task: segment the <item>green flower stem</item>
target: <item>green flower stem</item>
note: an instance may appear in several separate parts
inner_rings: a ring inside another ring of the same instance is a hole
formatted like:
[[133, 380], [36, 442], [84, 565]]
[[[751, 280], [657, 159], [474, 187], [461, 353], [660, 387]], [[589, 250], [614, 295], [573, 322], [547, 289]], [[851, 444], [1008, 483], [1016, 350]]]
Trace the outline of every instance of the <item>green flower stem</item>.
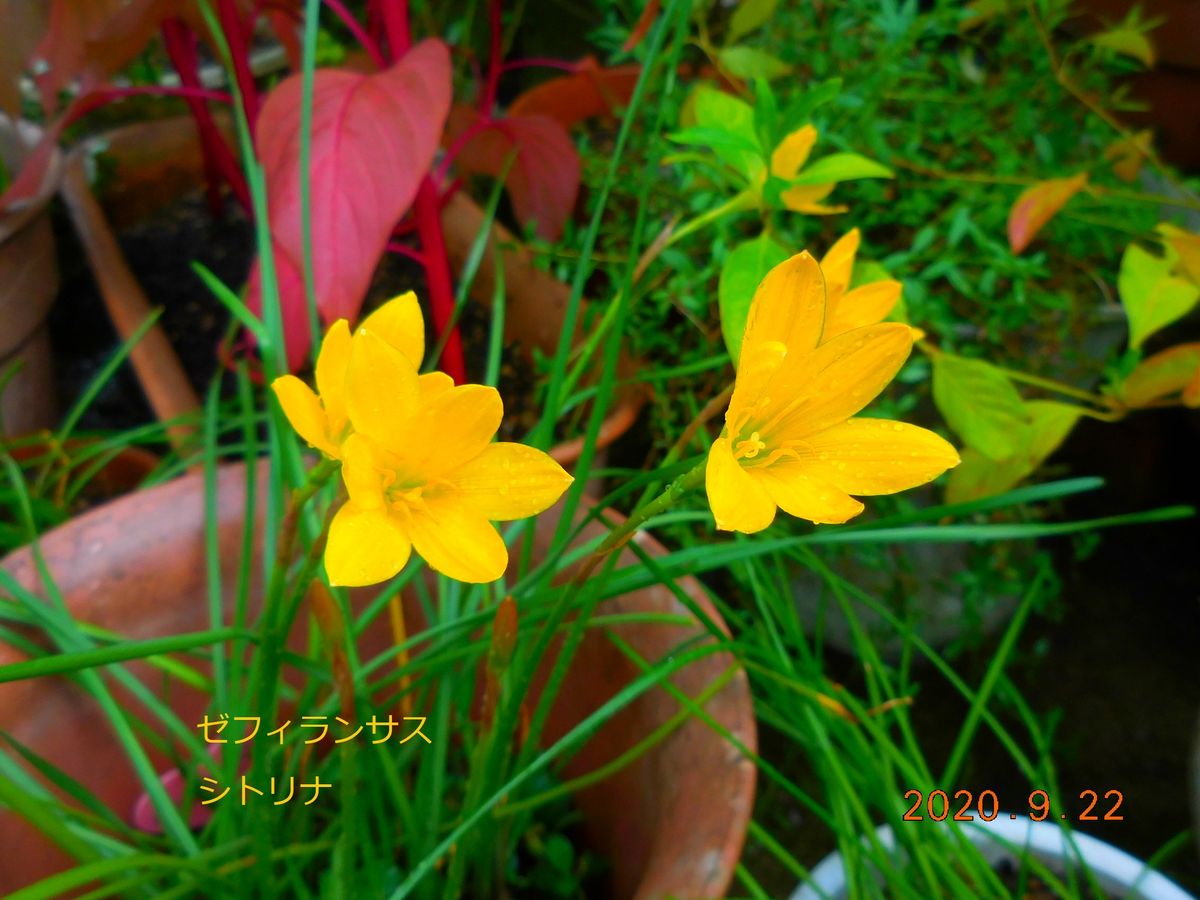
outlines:
[[759, 196], [748, 188], [724, 203], [694, 217], [686, 222], [679, 228], [673, 232], [663, 245], [664, 249], [683, 239], [683, 238], [728, 215], [753, 209], [758, 205]]
[[[288, 606], [284, 601], [289, 563], [297, 533], [301, 514], [306, 504], [329, 480], [341, 465], [337, 460], [324, 459], [309, 472], [304, 484], [293, 491], [280, 526], [275, 558], [260, 620], [260, 652], [255, 659], [255, 666], [249, 683], [257, 686], [256, 714], [268, 721], [273, 718], [278, 699], [279, 673], [283, 646], [286, 641], [286, 631], [292, 617], [286, 614]], [[267, 745], [261, 741], [253, 744], [254, 767], [260, 764]]]
[[997, 366], [1000, 371], [1013, 380], [1088, 402], [1103, 409], [1111, 408], [1111, 404], [1102, 396], [1076, 388], [1058, 381], [1028, 374], [1020, 371]]
[[659, 497], [649, 503], [640, 505], [623, 524], [613, 530], [593, 553], [588, 562], [572, 580], [572, 584], [582, 583], [590, 573], [608, 554], [624, 545], [647, 520], [667, 510], [681, 499], [687, 492], [703, 483], [705, 476], [706, 462], [700, 462], [695, 467], [676, 478]]

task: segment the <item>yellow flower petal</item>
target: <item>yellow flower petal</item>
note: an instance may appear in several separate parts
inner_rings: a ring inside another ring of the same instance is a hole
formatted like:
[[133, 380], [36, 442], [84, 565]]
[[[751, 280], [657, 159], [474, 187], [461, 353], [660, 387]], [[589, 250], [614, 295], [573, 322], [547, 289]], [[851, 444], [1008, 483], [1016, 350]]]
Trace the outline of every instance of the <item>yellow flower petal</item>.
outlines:
[[891, 494], [927, 483], [960, 462], [959, 454], [951, 444], [933, 432], [907, 423], [871, 418], [853, 418], [843, 423], [808, 437], [798, 459], [788, 463], [850, 494], [861, 495]]
[[420, 394], [416, 367], [406, 356], [372, 332], [360, 330], [353, 337], [346, 379], [346, 402], [349, 418], [355, 428], [388, 449], [400, 448], [411, 442], [425, 440], [430, 436], [414, 432], [409, 424]]
[[423, 317], [415, 294], [410, 291], [387, 302], [367, 317], [358, 328], [374, 333], [406, 356], [415, 368], [419, 368], [423, 359], [425, 338]]
[[754, 480], [766, 490], [773, 502], [790, 515], [820, 524], [840, 524], [857, 515], [864, 509], [863, 504], [828, 482], [806, 472], [802, 467], [786, 461], [768, 466], [760, 466], [749, 470]]
[[757, 288], [750, 307], [741, 353], [742, 361], [755, 352], [754, 346], [769, 342], [777, 342], [785, 346], [789, 355], [798, 354], [816, 347], [820, 337], [825, 311], [825, 292], [824, 283], [818, 263], [805, 251], [772, 268]]
[[822, 216], [836, 215], [848, 211], [849, 207], [841, 204], [833, 206], [814, 203], [807, 203], [787, 206], [793, 211], [807, 215]]
[[822, 340], [827, 341], [838, 335], [857, 328], [881, 322], [891, 311], [899, 300], [903, 287], [899, 281], [888, 279], [863, 285], [839, 297], [827, 311]]
[[778, 178], [789, 180], [795, 177], [806, 161], [818, 137], [817, 129], [810, 123], [787, 135], [773, 151], [770, 164], [771, 174]]
[[755, 406], [761, 399], [771, 380], [787, 356], [787, 347], [780, 342], [770, 341], [755, 345], [752, 352], [743, 356], [736, 376], [734, 390], [725, 417], [725, 422], [732, 428], [740, 428], [744, 412]]
[[292, 426], [300, 436], [312, 446], [334, 458], [338, 457], [338, 449], [331, 440], [328, 433], [328, 421], [319, 398], [305, 383], [293, 375], [285, 375], [274, 380], [272, 387], [283, 410]]
[[347, 423], [345, 404], [345, 382], [350, 353], [351, 337], [346, 319], [338, 319], [329, 329], [322, 342], [315, 368], [315, 381], [328, 421], [328, 427], [331, 439], [336, 439], [345, 430]]
[[782, 440], [802, 440], [844, 421], [857, 413], [875, 398], [898, 372], [911, 351], [912, 334], [908, 326], [898, 323], [880, 323], [844, 333], [823, 344], [811, 353], [786, 360], [766, 390], [774, 402], [783, 407], [773, 414], [768, 411], [762, 438], [774, 447]]
[[454, 579], [468, 583], [486, 583], [500, 578], [507, 567], [508, 553], [501, 536], [488, 520], [465, 503], [457, 491], [447, 490], [440, 492], [426, 492], [424, 507], [412, 509], [408, 527], [415, 549], [432, 568]]
[[454, 387], [454, 380], [448, 375], [441, 372], [432, 372], [419, 376], [421, 398], [423, 402], [431, 400]]
[[502, 521], [523, 518], [541, 513], [557, 501], [574, 479], [547, 454], [534, 448], [515, 443], [500, 442], [489, 445], [477, 456], [453, 472], [449, 477], [468, 505], [489, 520]]
[[374, 584], [390, 579], [402, 569], [410, 556], [411, 542], [397, 522], [383, 510], [362, 510], [352, 502], [347, 502], [338, 512], [331, 523], [324, 559], [331, 584], [345, 586], [360, 586]]
[[853, 228], [832, 245], [820, 262], [820, 267], [825, 278], [827, 293], [831, 302], [846, 292], [851, 281], [855, 258], [860, 245], [860, 233], [858, 228]]
[[424, 482], [446, 475], [480, 454], [488, 446], [500, 425], [503, 413], [503, 403], [497, 391], [489, 386], [467, 384], [443, 391], [423, 405], [411, 423], [412, 437], [404, 446], [390, 447], [403, 459], [402, 468]]
[[342, 476], [351, 500], [359, 509], [378, 509], [384, 505], [387, 478], [385, 474], [385, 463], [378, 449], [364, 435], [353, 433], [344, 441], [341, 449], [343, 459]]
[[789, 188], [781, 192], [780, 199], [788, 209], [798, 212], [820, 215], [832, 214], [845, 211], [848, 207], [842, 206], [833, 206], [827, 207], [820, 205], [820, 201], [826, 198], [836, 188], [836, 183], [824, 183], [813, 185], [800, 185]]
[[708, 455], [706, 469], [706, 491], [717, 529], [753, 533], [764, 529], [772, 523], [776, 510], [776, 504], [761, 484], [754, 480], [734, 457], [728, 439], [722, 436], [714, 442]]

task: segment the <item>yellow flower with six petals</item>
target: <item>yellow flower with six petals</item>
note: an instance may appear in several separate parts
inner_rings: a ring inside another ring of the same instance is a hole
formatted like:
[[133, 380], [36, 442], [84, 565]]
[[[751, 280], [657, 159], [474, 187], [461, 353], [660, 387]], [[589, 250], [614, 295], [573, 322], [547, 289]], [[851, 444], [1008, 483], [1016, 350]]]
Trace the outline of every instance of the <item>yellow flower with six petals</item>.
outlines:
[[[291, 422], [308, 441], [343, 462], [342, 475], [350, 497], [331, 522], [325, 554], [326, 569], [332, 584], [351, 586], [373, 584], [391, 578], [403, 568], [414, 548], [432, 568], [462, 582], [481, 583], [499, 579], [508, 564], [507, 548], [492, 522], [523, 518], [540, 513], [556, 502], [573, 480], [547, 453], [517, 443], [491, 443], [503, 416], [502, 400], [494, 388], [478, 385], [455, 386], [444, 373], [417, 374], [423, 347], [423, 322], [414, 296], [409, 294], [390, 302], [369, 317], [352, 336], [336, 337], [333, 353], [344, 357], [340, 383], [331, 364], [323, 381], [319, 362], [317, 377], [320, 396], [304, 397], [290, 382], [274, 386]], [[344, 413], [349, 430], [330, 444], [337, 412]]]
[[820, 268], [825, 280], [826, 306], [821, 339], [822, 343], [853, 329], [883, 321], [896, 305], [901, 296], [902, 284], [895, 279], [885, 279], [872, 282], [850, 289], [853, 268], [861, 237], [858, 228], [853, 228], [832, 245], [820, 262]]
[[[796, 177], [806, 162], [818, 137], [818, 131], [813, 125], [807, 124], [787, 135], [773, 151], [770, 163], [771, 176], [790, 181]], [[846, 211], [848, 207], [842, 205], [825, 206], [820, 203], [836, 188], [837, 182], [792, 186], [782, 192], [780, 197], [785, 206], [792, 211], [816, 215], [828, 215]]]
[[879, 323], [850, 328], [821, 341], [828, 317], [825, 282], [816, 260], [803, 252], [773, 268], [761, 282], [752, 302], [740, 354], [740, 365], [722, 433], [709, 450], [705, 474], [708, 498], [718, 529], [752, 533], [770, 526], [779, 507], [791, 515], [818, 523], [844, 523], [865, 508], [854, 496], [890, 494], [926, 483], [960, 462], [954, 447], [933, 432], [902, 422], [855, 417], [894, 377], [910, 353], [913, 339], [909, 326], [897, 323]]

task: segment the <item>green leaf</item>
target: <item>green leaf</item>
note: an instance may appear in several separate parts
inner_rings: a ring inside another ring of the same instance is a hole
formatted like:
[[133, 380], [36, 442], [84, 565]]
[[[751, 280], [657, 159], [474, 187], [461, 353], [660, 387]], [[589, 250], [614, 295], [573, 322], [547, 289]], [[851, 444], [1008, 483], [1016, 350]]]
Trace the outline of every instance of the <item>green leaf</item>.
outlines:
[[1029, 413], [1021, 396], [1004, 373], [988, 363], [940, 352], [933, 359], [933, 395], [935, 403], [948, 424], [966, 444], [990, 459], [998, 461], [1014, 455], [1018, 448], [1018, 431], [1029, 422]]
[[767, 22], [774, 12], [778, 0], [743, 0], [732, 15], [726, 40], [726, 44], [732, 44], [745, 35], [755, 30]]
[[1123, 256], [1118, 278], [1118, 290], [1129, 321], [1130, 347], [1139, 348], [1150, 335], [1187, 314], [1200, 299], [1200, 287], [1170, 274], [1172, 263], [1170, 259], [1156, 256], [1132, 243]]
[[758, 145], [752, 142], [742, 135], [719, 128], [699, 125], [678, 130], [667, 135], [668, 140], [680, 144], [700, 146], [714, 150], [723, 149], [741, 152], [758, 153]]
[[1148, 68], [1153, 67], [1155, 62], [1155, 53], [1152, 45], [1144, 33], [1138, 29], [1127, 26], [1118, 27], [1090, 36], [1087, 40], [1094, 45], [1137, 59]]
[[1053, 401], [1029, 401], [1025, 406], [1029, 416], [1028, 423], [1018, 428], [1013, 435], [1016, 449], [1013, 455], [1000, 460], [990, 459], [978, 450], [968, 447], [962, 454], [962, 462], [951, 473], [947, 486], [947, 499], [950, 504], [980, 499], [1008, 491], [1032, 473], [1061, 445], [1081, 416], [1079, 407]]
[[718, 50], [717, 55], [721, 66], [734, 76], [747, 80], [757, 78], [769, 80], [781, 77], [791, 71], [792, 67], [777, 57], [753, 47], [738, 45]]
[[701, 85], [694, 93], [693, 109], [696, 126], [713, 129], [733, 135], [745, 141], [745, 146], [754, 148], [753, 152], [747, 149], [722, 145], [713, 149], [722, 160], [742, 173], [750, 181], [766, 166], [757, 136], [754, 109], [746, 102], [707, 85]]
[[837, 153], [825, 157], [812, 163], [807, 164], [791, 183], [797, 185], [820, 184], [867, 178], [894, 178], [893, 171], [873, 160], [855, 153]]
[[726, 258], [719, 277], [718, 296], [722, 332], [732, 360], [736, 367], [750, 306], [756, 289], [764, 276], [775, 266], [787, 259], [790, 253], [765, 233], [735, 247]]

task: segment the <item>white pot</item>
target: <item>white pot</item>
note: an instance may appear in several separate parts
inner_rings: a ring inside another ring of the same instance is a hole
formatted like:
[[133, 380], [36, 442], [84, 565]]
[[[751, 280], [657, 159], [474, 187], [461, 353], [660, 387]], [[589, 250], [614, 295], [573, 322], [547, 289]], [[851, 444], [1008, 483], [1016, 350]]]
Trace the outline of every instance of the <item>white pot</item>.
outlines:
[[[1057, 874], [1074, 864], [1082, 864], [1095, 878], [1100, 887], [1110, 893], [1131, 900], [1197, 900], [1168, 879], [1131, 855], [1089, 835], [1073, 831], [1069, 837], [1057, 822], [1034, 821], [1023, 815], [1011, 820], [1006, 814], [1001, 814], [991, 823], [963, 823], [964, 834], [990, 863], [996, 864], [1006, 859], [1018, 862], [1020, 857], [1009, 848], [1014, 847], [1038, 860]], [[791, 900], [843, 900], [848, 897], [845, 873], [840, 853], [835, 852], [827, 857], [812, 870], [810, 878], [792, 894]], [[897, 845], [891, 826], [884, 825], [875, 830], [880, 844], [893, 851]], [[933, 823], [922, 823], [915, 827], [928, 827]]]

